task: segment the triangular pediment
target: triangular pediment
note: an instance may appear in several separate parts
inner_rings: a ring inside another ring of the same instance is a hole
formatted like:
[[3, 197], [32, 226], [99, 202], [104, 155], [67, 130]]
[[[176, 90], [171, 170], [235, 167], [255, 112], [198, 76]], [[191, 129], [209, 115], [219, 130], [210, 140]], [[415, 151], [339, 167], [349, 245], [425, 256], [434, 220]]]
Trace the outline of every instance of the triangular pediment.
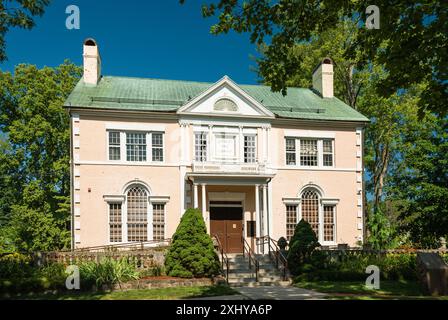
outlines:
[[237, 85], [229, 77], [225, 76], [207, 89], [178, 109], [177, 113], [182, 114], [207, 115], [245, 117], [251, 117], [274, 118], [274, 114]]

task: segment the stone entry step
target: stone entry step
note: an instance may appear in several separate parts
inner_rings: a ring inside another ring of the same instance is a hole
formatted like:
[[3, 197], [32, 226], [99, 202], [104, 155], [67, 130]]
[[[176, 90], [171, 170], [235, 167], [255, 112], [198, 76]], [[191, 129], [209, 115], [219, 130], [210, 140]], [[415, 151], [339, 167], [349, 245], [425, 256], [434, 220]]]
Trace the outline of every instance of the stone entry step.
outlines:
[[255, 274], [255, 269], [253, 263], [249, 269], [249, 261], [247, 256], [245, 257], [241, 254], [228, 254], [229, 262], [229, 276], [228, 281], [230, 286], [234, 287], [249, 286], [247, 287], [270, 286], [287, 286], [291, 284], [290, 280], [284, 282], [281, 273], [276, 267], [268, 255], [256, 255], [256, 258], [259, 263], [258, 281], [256, 281]]

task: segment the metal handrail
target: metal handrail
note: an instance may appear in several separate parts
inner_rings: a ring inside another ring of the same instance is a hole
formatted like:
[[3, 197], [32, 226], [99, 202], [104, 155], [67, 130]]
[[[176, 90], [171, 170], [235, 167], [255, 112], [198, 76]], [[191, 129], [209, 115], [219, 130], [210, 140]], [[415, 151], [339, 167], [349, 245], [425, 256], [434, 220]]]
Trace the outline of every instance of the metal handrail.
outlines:
[[258, 244], [260, 239], [261, 241], [262, 246], [263, 245], [267, 243], [268, 245], [268, 252], [269, 256], [275, 263], [276, 268], [282, 272], [282, 277], [285, 282], [287, 278], [288, 263], [286, 258], [280, 250], [280, 249], [277, 244], [276, 241], [268, 236], [264, 236], [257, 239]]
[[252, 263], [254, 265], [255, 273], [255, 278], [256, 282], [258, 282], [259, 264], [258, 260], [256, 259], [255, 254], [248, 243], [247, 242], [243, 235], [242, 237], [243, 245], [243, 257], [247, 256], [246, 255], [246, 250], [247, 252], [248, 260], [249, 264], [249, 268], [251, 271], [252, 267]]
[[[144, 250], [146, 246], [161, 244], [165, 245], [169, 245], [171, 241], [171, 237], [166, 239], [159, 240], [155, 240], [140, 242], [132, 242], [112, 244], [109, 245], [95, 246], [78, 248], [73, 250], [67, 249], [69, 250], [60, 250], [57, 252], [85, 252], [102, 251], [106, 251], [114, 249], [131, 249]], [[150, 248], [158, 247], [156, 246], [151, 246]]]
[[[218, 249], [220, 253], [221, 257], [221, 271], [225, 274], [226, 282], [228, 285], [229, 271], [229, 260], [227, 255], [224, 251], [223, 247], [217, 235], [216, 234], [212, 236], [215, 238], [218, 245]], [[224, 264], [226, 267], [225, 272], [224, 269]]]

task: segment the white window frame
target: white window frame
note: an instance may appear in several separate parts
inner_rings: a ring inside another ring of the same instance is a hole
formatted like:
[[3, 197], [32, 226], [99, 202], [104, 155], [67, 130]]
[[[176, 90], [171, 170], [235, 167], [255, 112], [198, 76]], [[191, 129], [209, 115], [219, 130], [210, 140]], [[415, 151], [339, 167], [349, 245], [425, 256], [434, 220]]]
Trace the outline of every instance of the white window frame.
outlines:
[[[207, 162], [210, 153], [209, 151], [210, 147], [209, 140], [209, 132], [205, 131], [197, 131], [193, 132], [193, 140], [194, 138], [193, 145], [193, 150], [194, 154], [193, 158], [195, 162]], [[196, 137], [197, 135], [201, 135], [204, 136], [204, 139], [201, 138], [201, 141], [205, 141], [205, 155], [204, 159], [200, 160], [197, 159], [196, 148], [197, 144], [196, 143]]]
[[[284, 161], [285, 166], [294, 168], [317, 169], [326, 169], [335, 167], [335, 142], [334, 138], [306, 137], [285, 136], [285, 147], [283, 151], [285, 155], [285, 163]], [[302, 140], [312, 140], [316, 141], [317, 145], [317, 166], [301, 165], [301, 161], [300, 157], [301, 153], [301, 146]], [[332, 140], [332, 166], [323, 166], [323, 140]], [[286, 140], [289, 139], [295, 140], [295, 152], [296, 164], [288, 164], [286, 154], [287, 156], [286, 145]]]
[[153, 206], [156, 205], [163, 205], [163, 216], [164, 220], [163, 223], [164, 235], [164, 239], [158, 241], [161, 241], [165, 239], [166, 239], [167, 231], [167, 227], [166, 229], [167, 223], [167, 203], [166, 201], [162, 201], [158, 200], [160, 201], [150, 201], [150, 203], [152, 214], [152, 219], [151, 223], [152, 227], [152, 235], [151, 239], [154, 240], [154, 210]]
[[[249, 164], [256, 163], [257, 161], [257, 138], [256, 134], [244, 134], [244, 132], [242, 136], [243, 136], [241, 144], [242, 146], [242, 162], [245, 163]], [[247, 158], [253, 160], [251, 161], [246, 162], [246, 158], [245, 143], [246, 137], [254, 138], [253, 139], [253, 147], [249, 147], [252, 148], [253, 148], [253, 158]]]
[[336, 204], [329, 203], [331, 204], [323, 203], [322, 204], [322, 200], [320, 205], [322, 208], [322, 215], [324, 219], [324, 206], [325, 207], [332, 207], [333, 209], [333, 241], [324, 241], [324, 220], [322, 222], [322, 245], [335, 245], [337, 241], [336, 242], [337, 236], [337, 223], [336, 219], [337, 217], [337, 213], [336, 215], [337, 208]]
[[[165, 131], [156, 130], [152, 131], [130, 130], [119, 130], [110, 128], [106, 130], [106, 153], [107, 161], [111, 163], [136, 164], [147, 164], [154, 163], [161, 164], [166, 162], [166, 142]], [[145, 134], [146, 144], [146, 161], [137, 161], [127, 160], [127, 133], [136, 133]], [[120, 160], [110, 160], [109, 149], [109, 132], [120, 132]], [[162, 153], [163, 161], [154, 161], [152, 155], [152, 134], [162, 134]]]
[[[112, 162], [120, 163], [123, 159], [123, 145], [122, 140], [123, 142], [123, 137], [122, 132], [118, 130], [109, 129], [107, 130], [106, 131], [106, 153], [107, 161]], [[109, 136], [111, 132], [116, 132], [119, 134], [120, 142], [119, 146], [120, 150], [120, 159], [116, 160], [111, 160], [110, 157], [110, 149]]]

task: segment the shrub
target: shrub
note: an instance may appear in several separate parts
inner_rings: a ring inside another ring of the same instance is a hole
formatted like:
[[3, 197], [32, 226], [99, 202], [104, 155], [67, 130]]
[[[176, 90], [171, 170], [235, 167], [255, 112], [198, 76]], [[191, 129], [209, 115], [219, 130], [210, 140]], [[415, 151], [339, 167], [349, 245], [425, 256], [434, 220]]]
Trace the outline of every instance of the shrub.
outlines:
[[207, 232], [206, 227], [201, 212], [197, 209], [188, 209], [183, 215], [175, 233], [172, 238], [172, 242], [165, 259], [165, 265], [167, 274], [171, 276], [188, 278], [195, 277], [210, 277], [219, 274], [219, 261], [211, 239]]
[[99, 263], [91, 261], [81, 263], [80, 268], [81, 288], [91, 289], [95, 285], [98, 289], [102, 289], [105, 287], [110, 287], [116, 284], [120, 284], [123, 282], [131, 280], [135, 280], [139, 278], [139, 274], [136, 269], [135, 264], [125, 257], [118, 260], [107, 258], [101, 259]]
[[30, 264], [31, 264], [31, 259], [29, 256], [18, 253], [11, 253], [0, 257], [0, 279], [21, 278], [26, 277], [32, 275], [33, 269]]
[[301, 271], [301, 265], [309, 262], [312, 254], [316, 248], [320, 246], [317, 238], [309, 223], [302, 219], [297, 225], [293, 236], [291, 239], [289, 246], [289, 250], [287, 258], [288, 262], [288, 266], [291, 273], [295, 275], [299, 274]]

